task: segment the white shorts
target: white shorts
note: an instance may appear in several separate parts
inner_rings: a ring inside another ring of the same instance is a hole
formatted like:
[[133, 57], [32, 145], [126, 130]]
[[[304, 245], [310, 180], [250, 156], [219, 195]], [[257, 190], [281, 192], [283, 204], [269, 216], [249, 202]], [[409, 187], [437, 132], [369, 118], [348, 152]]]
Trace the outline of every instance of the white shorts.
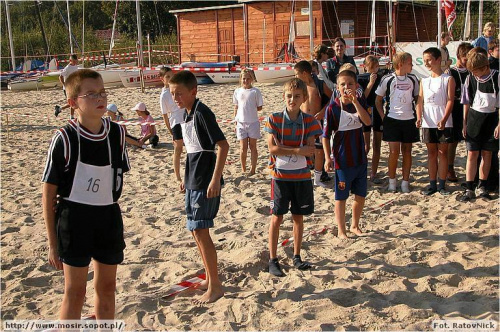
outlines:
[[237, 136], [237, 139], [240, 140], [248, 138], [257, 139], [261, 138], [260, 127], [260, 123], [261, 122], [258, 121], [250, 123], [244, 122], [237, 122], [236, 132]]

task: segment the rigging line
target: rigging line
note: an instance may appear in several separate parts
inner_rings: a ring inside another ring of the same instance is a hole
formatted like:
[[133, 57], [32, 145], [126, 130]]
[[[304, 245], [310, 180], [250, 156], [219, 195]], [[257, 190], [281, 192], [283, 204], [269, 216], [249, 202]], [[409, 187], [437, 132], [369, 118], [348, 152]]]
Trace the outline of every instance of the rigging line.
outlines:
[[423, 7], [421, 7], [422, 15], [424, 23], [426, 34], [427, 32], [427, 36], [428, 40], [431, 40], [429, 34], [429, 29], [428, 31], [425, 19], [425, 15], [424, 12]]
[[158, 13], [157, 8], [157, 1], [155, 0], [153, 2], [154, 4], [156, 15], [157, 20], [158, 24], [159, 34], [162, 35], [161, 23], [160, 22]]
[[340, 32], [340, 36], [343, 38], [342, 30], [340, 25], [340, 21], [339, 20], [338, 15], [335, 4], [334, 5], [332, 1], [333, 6], [335, 13], [335, 14], [337, 21], [338, 27]]
[[[413, 0], [412, 1], [412, 9], [414, 21], [415, 29], [418, 43], [419, 41], [420, 43], [419, 37], [417, 24], [416, 19], [414, 4]], [[437, 0], [440, 1], [442, 0]]]
[[[333, 24], [329, 10], [329, 3], [326, 3], [327, 14], [328, 16], [330, 26], [330, 30], [333, 34], [334, 31], [334, 27]], [[325, 21], [323, 16], [323, 21], [325, 28], [326, 33], [328, 38], [331, 44], [332, 41], [332, 38], [329, 36]], [[333, 7], [333, 3], [332, 1], [332, 5]]]

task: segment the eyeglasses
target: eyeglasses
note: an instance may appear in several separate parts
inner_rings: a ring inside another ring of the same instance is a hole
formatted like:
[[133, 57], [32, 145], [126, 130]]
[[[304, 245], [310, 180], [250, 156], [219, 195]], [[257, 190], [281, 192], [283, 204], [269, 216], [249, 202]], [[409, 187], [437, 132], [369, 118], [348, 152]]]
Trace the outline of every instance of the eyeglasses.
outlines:
[[77, 97], [80, 98], [84, 98], [88, 97], [88, 98], [92, 99], [107, 98], [105, 97], [109, 96], [109, 92], [100, 92], [98, 93], [91, 93], [79, 96]]

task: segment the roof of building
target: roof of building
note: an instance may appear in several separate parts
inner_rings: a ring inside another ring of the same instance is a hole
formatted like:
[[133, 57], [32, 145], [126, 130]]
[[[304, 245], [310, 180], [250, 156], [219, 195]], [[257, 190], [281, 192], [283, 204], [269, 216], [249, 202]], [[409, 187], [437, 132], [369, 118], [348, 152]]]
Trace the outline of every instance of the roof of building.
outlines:
[[237, 4], [221, 6], [205, 7], [195, 8], [185, 9], [171, 10], [168, 12], [174, 14], [181, 13], [190, 12], [201, 11], [212, 10], [221, 9], [238, 8], [242, 8], [243, 6], [242, 2], [241, 4]]

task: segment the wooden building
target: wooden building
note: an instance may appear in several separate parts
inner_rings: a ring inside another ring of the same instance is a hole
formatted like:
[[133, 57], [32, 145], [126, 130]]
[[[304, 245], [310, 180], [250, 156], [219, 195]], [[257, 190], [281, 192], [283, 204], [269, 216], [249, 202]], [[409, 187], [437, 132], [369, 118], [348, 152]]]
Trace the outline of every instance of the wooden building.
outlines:
[[[299, 58], [310, 58], [310, 26], [308, 1], [239, 1], [238, 4], [170, 11], [177, 17], [178, 42], [181, 61], [217, 62], [237, 59], [244, 64], [250, 64], [283, 62], [283, 51], [289, 40], [291, 31], [294, 50]], [[362, 55], [370, 49], [370, 36], [372, 1], [358, 1], [337, 0], [333, 1], [312, 1], [313, 20], [312, 25], [314, 46], [322, 43], [329, 46], [335, 37], [343, 36], [348, 45], [348, 54]], [[417, 4], [410, 1], [393, 1], [393, 18], [395, 33], [395, 42], [435, 41], [437, 30], [437, 11], [436, 6]], [[377, 52], [385, 52], [388, 41], [389, 2], [380, 0], [375, 3], [377, 44]], [[292, 11], [294, 18], [291, 20]]]

